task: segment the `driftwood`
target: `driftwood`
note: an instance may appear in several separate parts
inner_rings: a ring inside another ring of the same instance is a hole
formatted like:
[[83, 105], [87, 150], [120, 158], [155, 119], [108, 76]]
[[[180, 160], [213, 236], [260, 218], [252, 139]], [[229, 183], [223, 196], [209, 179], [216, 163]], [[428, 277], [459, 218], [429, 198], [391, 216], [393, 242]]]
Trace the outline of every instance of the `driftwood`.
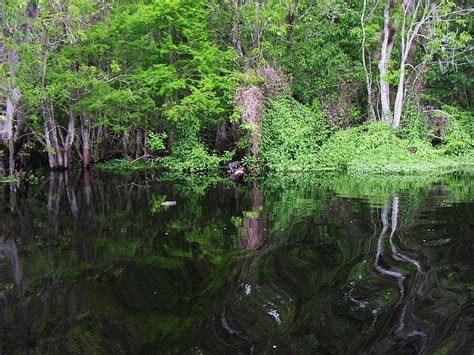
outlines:
[[175, 201], [166, 201], [162, 203], [161, 202], [161, 206], [169, 207], [172, 206], [176, 206], [177, 202]]

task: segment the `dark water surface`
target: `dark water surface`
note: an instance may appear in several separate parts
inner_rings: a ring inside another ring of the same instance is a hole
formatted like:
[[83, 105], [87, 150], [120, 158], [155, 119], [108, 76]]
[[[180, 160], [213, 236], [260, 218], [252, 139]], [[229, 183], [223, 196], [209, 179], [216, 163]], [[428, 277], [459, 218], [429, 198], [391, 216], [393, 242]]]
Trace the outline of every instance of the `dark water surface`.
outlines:
[[[158, 182], [159, 174], [145, 173], [124, 177], [93, 173], [86, 177], [52, 173], [36, 183], [2, 187], [0, 198], [0, 354], [134, 353], [219, 354], [252, 353], [312, 354], [402, 353], [473, 354], [474, 344], [474, 177], [472, 171], [427, 178], [359, 178], [343, 176], [314, 177], [290, 176], [268, 178], [239, 185], [202, 178], [170, 182]], [[161, 207], [164, 199], [178, 201], [175, 207]]]

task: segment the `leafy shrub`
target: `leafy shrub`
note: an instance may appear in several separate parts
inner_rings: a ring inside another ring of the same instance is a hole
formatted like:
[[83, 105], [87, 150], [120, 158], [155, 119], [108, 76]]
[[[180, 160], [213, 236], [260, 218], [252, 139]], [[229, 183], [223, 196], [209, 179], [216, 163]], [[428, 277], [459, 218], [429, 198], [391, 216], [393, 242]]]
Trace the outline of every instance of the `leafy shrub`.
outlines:
[[194, 128], [184, 125], [182, 125], [177, 129], [175, 141], [172, 148], [172, 152], [170, 156], [164, 157], [161, 161], [162, 165], [166, 170], [183, 173], [200, 173], [218, 170], [221, 159], [216, 155], [208, 153], [203, 143], [198, 138]]
[[428, 132], [427, 123], [427, 119], [425, 115], [419, 113], [417, 107], [410, 101], [408, 101], [404, 108], [403, 118], [400, 123], [400, 127], [398, 129], [396, 133], [398, 137], [411, 140], [426, 139]]
[[474, 149], [474, 145], [473, 140], [467, 131], [460, 122], [454, 120], [450, 120], [449, 126], [447, 131], [443, 139], [443, 144], [445, 148], [446, 153], [452, 155], [458, 156], [467, 154]]
[[347, 170], [347, 165], [350, 161], [353, 153], [357, 148], [359, 129], [350, 129], [341, 131], [335, 133], [327, 142], [323, 144], [319, 152], [318, 159], [319, 164], [328, 168], [338, 170]]
[[338, 170], [353, 172], [364, 172], [392, 174], [414, 173], [431, 170], [442, 163], [448, 163], [443, 160], [442, 152], [433, 148], [427, 141], [419, 139], [404, 139], [397, 137], [394, 131], [386, 123], [372, 123], [367, 125], [338, 132], [331, 137], [321, 148], [318, 159], [319, 165]]
[[166, 149], [165, 142], [164, 142], [167, 137], [167, 134], [163, 132], [164, 133], [156, 133], [150, 132], [147, 139], [146, 144], [149, 149], [156, 152], [162, 150]]
[[328, 134], [328, 130], [320, 112], [314, 112], [309, 109], [292, 98], [285, 96], [281, 96], [272, 101], [264, 113], [262, 124], [262, 134], [259, 155], [259, 164], [271, 170], [280, 171], [296, 171], [311, 170], [317, 168], [317, 154], [320, 146], [327, 138]]
[[449, 123], [447, 131], [442, 140], [443, 146], [447, 154], [457, 156], [466, 155], [473, 152], [474, 146], [473, 137], [474, 139], [474, 124], [472, 114], [473, 113], [461, 111], [457, 108], [445, 105], [442, 109], [449, 115]]
[[134, 160], [118, 159], [105, 162], [101, 162], [94, 164], [94, 168], [100, 170], [108, 171], [120, 174], [123, 173], [127, 174], [131, 171], [153, 169], [157, 169], [160, 167], [158, 163], [155, 159], [144, 159]]

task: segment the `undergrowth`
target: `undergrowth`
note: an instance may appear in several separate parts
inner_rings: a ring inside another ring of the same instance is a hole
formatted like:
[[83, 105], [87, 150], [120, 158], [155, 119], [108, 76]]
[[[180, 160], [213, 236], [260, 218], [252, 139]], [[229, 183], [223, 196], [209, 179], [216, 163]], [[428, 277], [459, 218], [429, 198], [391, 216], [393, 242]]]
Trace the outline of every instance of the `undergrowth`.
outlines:
[[275, 171], [296, 171], [313, 170], [318, 167], [317, 157], [320, 146], [328, 137], [328, 130], [321, 112], [315, 112], [291, 98], [287, 97], [279, 97], [272, 102], [267, 109], [264, 114], [262, 125], [262, 134], [260, 146], [259, 157], [260, 165], [265, 166], [264, 172], [267, 169]]

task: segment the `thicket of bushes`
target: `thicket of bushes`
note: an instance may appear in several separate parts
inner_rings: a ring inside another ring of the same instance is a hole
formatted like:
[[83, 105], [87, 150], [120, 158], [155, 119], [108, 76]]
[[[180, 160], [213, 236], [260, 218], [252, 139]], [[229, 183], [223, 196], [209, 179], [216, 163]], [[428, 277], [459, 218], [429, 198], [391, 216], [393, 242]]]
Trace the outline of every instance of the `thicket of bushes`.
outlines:
[[315, 112], [290, 97], [279, 97], [273, 100], [264, 114], [262, 122], [262, 133], [259, 156], [259, 164], [267, 169], [278, 171], [299, 171], [316, 169], [318, 166], [317, 158], [320, 147], [328, 138], [329, 132], [321, 112]]
[[473, 126], [471, 114], [448, 107], [436, 113], [443, 116], [441, 120], [431, 119], [436, 123], [442, 122], [441, 128], [431, 122], [428, 116], [418, 114], [412, 109], [407, 110], [403, 126], [394, 131], [388, 124], [374, 122], [343, 130], [338, 130], [331, 135], [321, 112], [315, 112], [289, 98], [278, 98], [268, 105], [262, 124], [262, 140], [259, 163], [263, 170], [282, 171], [334, 170], [352, 172], [389, 173], [416, 173], [429, 171], [438, 168], [452, 167], [474, 162]]

